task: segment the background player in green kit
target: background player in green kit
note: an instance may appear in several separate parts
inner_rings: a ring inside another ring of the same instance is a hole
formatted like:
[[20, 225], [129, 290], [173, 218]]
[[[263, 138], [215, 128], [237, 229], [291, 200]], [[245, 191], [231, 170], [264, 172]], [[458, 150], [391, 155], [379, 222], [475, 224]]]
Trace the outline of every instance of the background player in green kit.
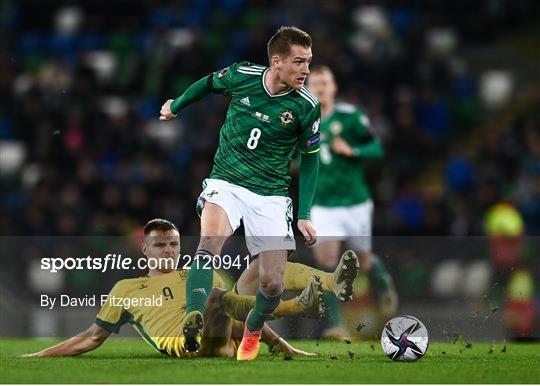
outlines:
[[[256, 296], [256, 304], [247, 319], [243, 339], [237, 354], [237, 360], [250, 360], [257, 357], [261, 328], [278, 303], [283, 290], [283, 274], [288, 251], [295, 249], [292, 227], [292, 200], [287, 197], [289, 184], [288, 167], [297, 146], [301, 152], [298, 227], [309, 245], [316, 241], [316, 232], [309, 219], [318, 171], [320, 108], [318, 101], [304, 85], [312, 58], [311, 39], [307, 33], [295, 27], [281, 27], [267, 44], [269, 67], [243, 62], [237, 63], [205, 77], [193, 84], [178, 99], [168, 101], [162, 106], [160, 120], [172, 120], [182, 108], [213, 91], [232, 97], [221, 131], [219, 144], [210, 178], [205, 180], [197, 205], [201, 215], [201, 238], [195, 257], [202, 260], [207, 256], [219, 255], [225, 240], [239, 227], [241, 219], [244, 224], [247, 247], [252, 255], [258, 255], [259, 285]], [[203, 323], [202, 314], [212, 283], [212, 271], [193, 264], [188, 277], [186, 309], [188, 313], [184, 327], [186, 350], [197, 350]]]
[[[362, 164], [363, 160], [380, 158], [385, 154], [382, 145], [369, 131], [369, 120], [363, 112], [349, 104], [336, 104], [335, 99], [337, 87], [332, 71], [327, 66], [319, 66], [312, 70], [309, 80], [309, 88], [317, 97], [321, 104], [321, 117], [320, 167], [317, 187], [311, 217], [320, 237], [314, 249], [315, 258], [322, 268], [331, 269], [337, 265], [340, 254], [340, 241], [347, 241], [359, 256], [361, 270], [369, 276], [370, 283], [378, 296], [380, 310], [386, 318], [397, 312], [397, 297], [391, 278], [379, 257], [373, 254], [371, 248], [371, 233], [373, 205], [368, 187], [366, 183]], [[347, 333], [343, 326], [337, 301], [333, 294], [328, 293], [325, 298], [330, 314], [330, 328], [325, 332], [327, 336], [346, 336]]]

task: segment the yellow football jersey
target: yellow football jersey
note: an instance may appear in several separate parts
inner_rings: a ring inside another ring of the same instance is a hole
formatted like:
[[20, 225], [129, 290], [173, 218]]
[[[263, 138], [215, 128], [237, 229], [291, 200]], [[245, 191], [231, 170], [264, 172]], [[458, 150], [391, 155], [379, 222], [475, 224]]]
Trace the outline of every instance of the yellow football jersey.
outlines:
[[[121, 326], [129, 322], [146, 342], [159, 352], [170, 355], [179, 356], [187, 356], [182, 347], [183, 336], [181, 331], [182, 321], [185, 315], [187, 271], [175, 271], [161, 276], [149, 277], [142, 277], [122, 280], [117, 283], [106, 297], [102, 296], [101, 303], [102, 307], [96, 318], [96, 324], [111, 332], [118, 333]], [[226, 289], [225, 284], [218, 274], [214, 272], [213, 287]]]

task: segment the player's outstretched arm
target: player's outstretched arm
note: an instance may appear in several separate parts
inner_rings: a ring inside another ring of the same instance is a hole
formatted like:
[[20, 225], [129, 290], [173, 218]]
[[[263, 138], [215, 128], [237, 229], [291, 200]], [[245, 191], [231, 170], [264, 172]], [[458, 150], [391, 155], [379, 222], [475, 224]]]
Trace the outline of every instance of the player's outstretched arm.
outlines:
[[186, 106], [199, 100], [210, 93], [210, 90], [208, 86], [208, 81], [212, 75], [209, 75], [192, 84], [183, 94], [174, 100], [168, 99], [162, 106], [159, 119], [162, 120], [170, 120], [176, 117], [176, 115], [180, 110]]
[[310, 356], [316, 356], [317, 354], [300, 350], [294, 347], [288, 343], [285, 339], [281, 337], [266, 324], [265, 324], [262, 331], [261, 340], [269, 345], [272, 353], [277, 353], [281, 352], [286, 353], [291, 355]]
[[341, 137], [335, 137], [331, 145], [333, 151], [338, 154], [348, 157], [359, 157], [365, 159], [378, 159], [384, 157], [384, 149], [380, 141], [373, 138], [367, 143], [356, 146], [352, 146], [348, 143]]
[[35, 353], [23, 355], [22, 357], [40, 357], [63, 356], [75, 356], [95, 349], [102, 345], [103, 342], [107, 339], [110, 334], [110, 332], [94, 323], [89, 329], [59, 344]]

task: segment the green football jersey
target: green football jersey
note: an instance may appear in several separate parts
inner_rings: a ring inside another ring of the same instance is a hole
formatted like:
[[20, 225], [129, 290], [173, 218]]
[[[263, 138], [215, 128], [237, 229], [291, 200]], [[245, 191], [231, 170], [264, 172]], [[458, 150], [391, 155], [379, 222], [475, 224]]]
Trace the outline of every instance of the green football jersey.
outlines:
[[318, 182], [313, 205], [334, 207], [355, 205], [363, 202], [370, 198], [370, 192], [365, 180], [362, 161], [359, 157], [348, 157], [334, 153], [330, 145], [335, 136], [339, 136], [353, 147], [374, 140], [369, 130], [369, 118], [353, 106], [348, 104], [336, 104], [334, 111], [328, 116], [322, 119], [320, 127], [321, 136], [320, 149], [320, 161]]
[[318, 101], [305, 86], [300, 90], [292, 90], [276, 95], [271, 95], [264, 85], [264, 77], [269, 68], [247, 62], [240, 62], [212, 74], [208, 77], [208, 85], [211, 90], [231, 97], [225, 121], [221, 129], [219, 144], [214, 160], [214, 165], [210, 177], [223, 180], [244, 187], [257, 194], [268, 196], [272, 195], [287, 196], [290, 179], [288, 172], [290, 162], [298, 146], [302, 153], [313, 153], [319, 151], [320, 106]]

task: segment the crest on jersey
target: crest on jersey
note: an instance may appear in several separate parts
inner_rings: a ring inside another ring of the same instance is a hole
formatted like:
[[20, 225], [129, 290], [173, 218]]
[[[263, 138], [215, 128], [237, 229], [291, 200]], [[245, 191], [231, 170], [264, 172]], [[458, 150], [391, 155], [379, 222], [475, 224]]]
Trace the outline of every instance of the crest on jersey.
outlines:
[[281, 122], [283, 125], [287, 125], [293, 122], [294, 121], [294, 117], [291, 111], [290, 110], [286, 110], [280, 114], [280, 118]]
[[218, 73], [218, 78], [220, 78], [224, 76], [227, 72], [229, 68], [230, 67], [227, 67], [223, 69]]

